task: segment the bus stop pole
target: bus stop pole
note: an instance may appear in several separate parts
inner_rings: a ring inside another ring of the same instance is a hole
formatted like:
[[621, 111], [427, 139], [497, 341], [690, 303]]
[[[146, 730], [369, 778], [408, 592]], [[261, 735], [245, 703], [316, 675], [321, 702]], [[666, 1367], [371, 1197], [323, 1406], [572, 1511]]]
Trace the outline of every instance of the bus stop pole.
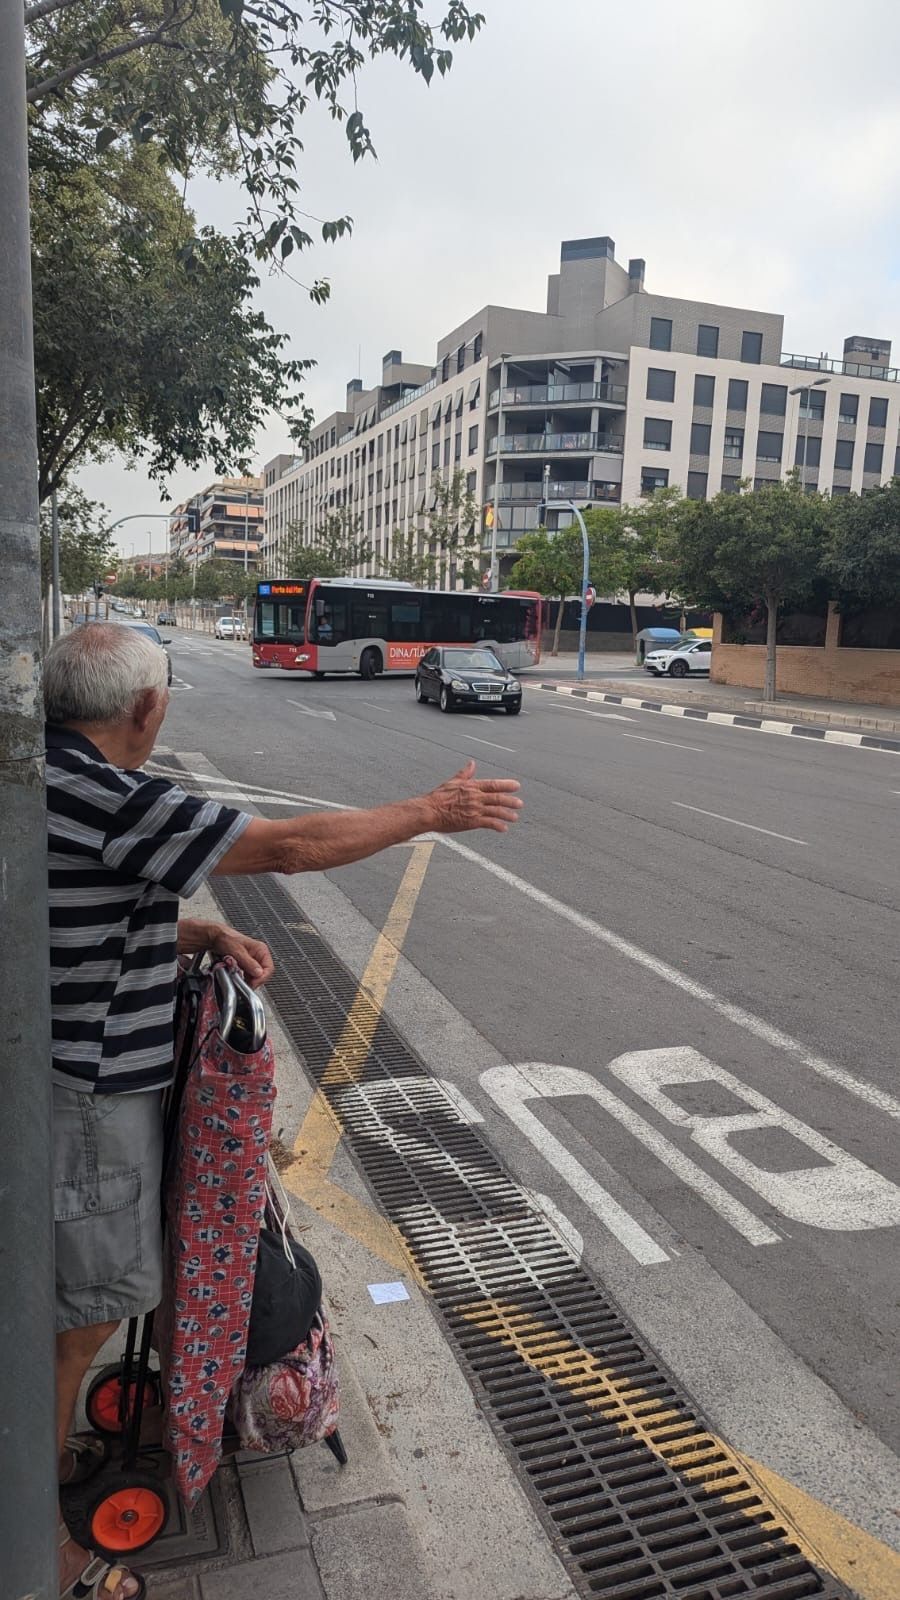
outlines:
[[58, 1593], [55, 1419], [53, 1218], [52, 1197], [49, 957], [43, 721], [40, 673], [41, 603], [37, 448], [31, 294], [29, 206], [23, 7], [10, 0], [0, 6], [0, 337], [0, 545], [3, 553], [3, 582], [0, 586], [0, 914], [3, 932], [0, 977], [2, 984], [4, 1045], [0, 1062], [0, 1175], [5, 1201], [0, 1217], [0, 1585], [4, 1600], [53, 1600]]

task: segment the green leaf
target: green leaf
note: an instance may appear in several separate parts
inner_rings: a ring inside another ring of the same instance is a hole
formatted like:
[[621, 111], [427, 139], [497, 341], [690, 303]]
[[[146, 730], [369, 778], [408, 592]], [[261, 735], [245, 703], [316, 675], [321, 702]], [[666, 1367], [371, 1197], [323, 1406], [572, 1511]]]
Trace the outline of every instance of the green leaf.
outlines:
[[118, 136], [117, 129], [108, 126], [103, 128], [97, 133], [95, 141], [95, 147], [97, 154], [101, 154], [112, 145]]

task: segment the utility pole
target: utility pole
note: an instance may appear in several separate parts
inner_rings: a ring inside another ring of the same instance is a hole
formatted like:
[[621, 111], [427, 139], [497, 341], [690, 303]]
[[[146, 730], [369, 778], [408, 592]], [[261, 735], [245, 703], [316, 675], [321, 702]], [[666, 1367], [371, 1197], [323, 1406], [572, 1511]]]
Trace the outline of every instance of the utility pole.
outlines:
[[0, 1235], [0, 1484], [0, 1541], [3, 1595], [11, 1600], [53, 1600], [58, 1595], [55, 1420], [53, 1218], [46, 814], [40, 659], [41, 615], [37, 444], [32, 319], [23, 7], [10, 1], [0, 5], [0, 335], [0, 537], [4, 554], [0, 599], [0, 910], [3, 932], [0, 978], [3, 990], [5, 1047], [0, 1058], [0, 1170], [5, 1194], [15, 1202], [4, 1207]]

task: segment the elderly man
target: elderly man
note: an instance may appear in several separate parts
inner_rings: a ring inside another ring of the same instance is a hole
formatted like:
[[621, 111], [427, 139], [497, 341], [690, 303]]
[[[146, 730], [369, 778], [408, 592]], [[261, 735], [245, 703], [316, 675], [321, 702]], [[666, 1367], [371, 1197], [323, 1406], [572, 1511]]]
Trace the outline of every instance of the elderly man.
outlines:
[[[473, 762], [430, 794], [376, 808], [268, 821], [189, 795], [168, 779], [143, 773], [167, 710], [166, 657], [148, 638], [116, 624], [75, 628], [52, 645], [45, 663], [54, 1116], [58, 1420], [61, 1481], [81, 1481], [95, 1466], [89, 1443], [69, 1437], [79, 1386], [93, 1358], [121, 1320], [155, 1308], [161, 1289], [160, 1203], [161, 1099], [172, 1072], [176, 953], [207, 949], [234, 956], [255, 985], [272, 974], [266, 946], [221, 925], [178, 919], [179, 898], [191, 896], [210, 876], [323, 870], [347, 864], [428, 831], [503, 830], [516, 819], [520, 804], [513, 780], [475, 781]], [[138, 1600], [145, 1588], [139, 1576], [80, 1550], [61, 1527], [61, 1596]]]

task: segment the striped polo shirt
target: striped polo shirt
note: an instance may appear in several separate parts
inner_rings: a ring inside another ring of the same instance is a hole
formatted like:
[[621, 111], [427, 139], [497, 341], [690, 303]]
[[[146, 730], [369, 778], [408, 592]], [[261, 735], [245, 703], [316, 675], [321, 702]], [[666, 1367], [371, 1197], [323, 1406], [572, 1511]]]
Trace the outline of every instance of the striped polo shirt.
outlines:
[[189, 897], [201, 886], [252, 818], [221, 804], [191, 796], [168, 780], [114, 767], [87, 738], [63, 726], [46, 729], [53, 1080], [85, 1092], [112, 1093], [160, 1088], [172, 1077], [177, 924], [180, 897]]

